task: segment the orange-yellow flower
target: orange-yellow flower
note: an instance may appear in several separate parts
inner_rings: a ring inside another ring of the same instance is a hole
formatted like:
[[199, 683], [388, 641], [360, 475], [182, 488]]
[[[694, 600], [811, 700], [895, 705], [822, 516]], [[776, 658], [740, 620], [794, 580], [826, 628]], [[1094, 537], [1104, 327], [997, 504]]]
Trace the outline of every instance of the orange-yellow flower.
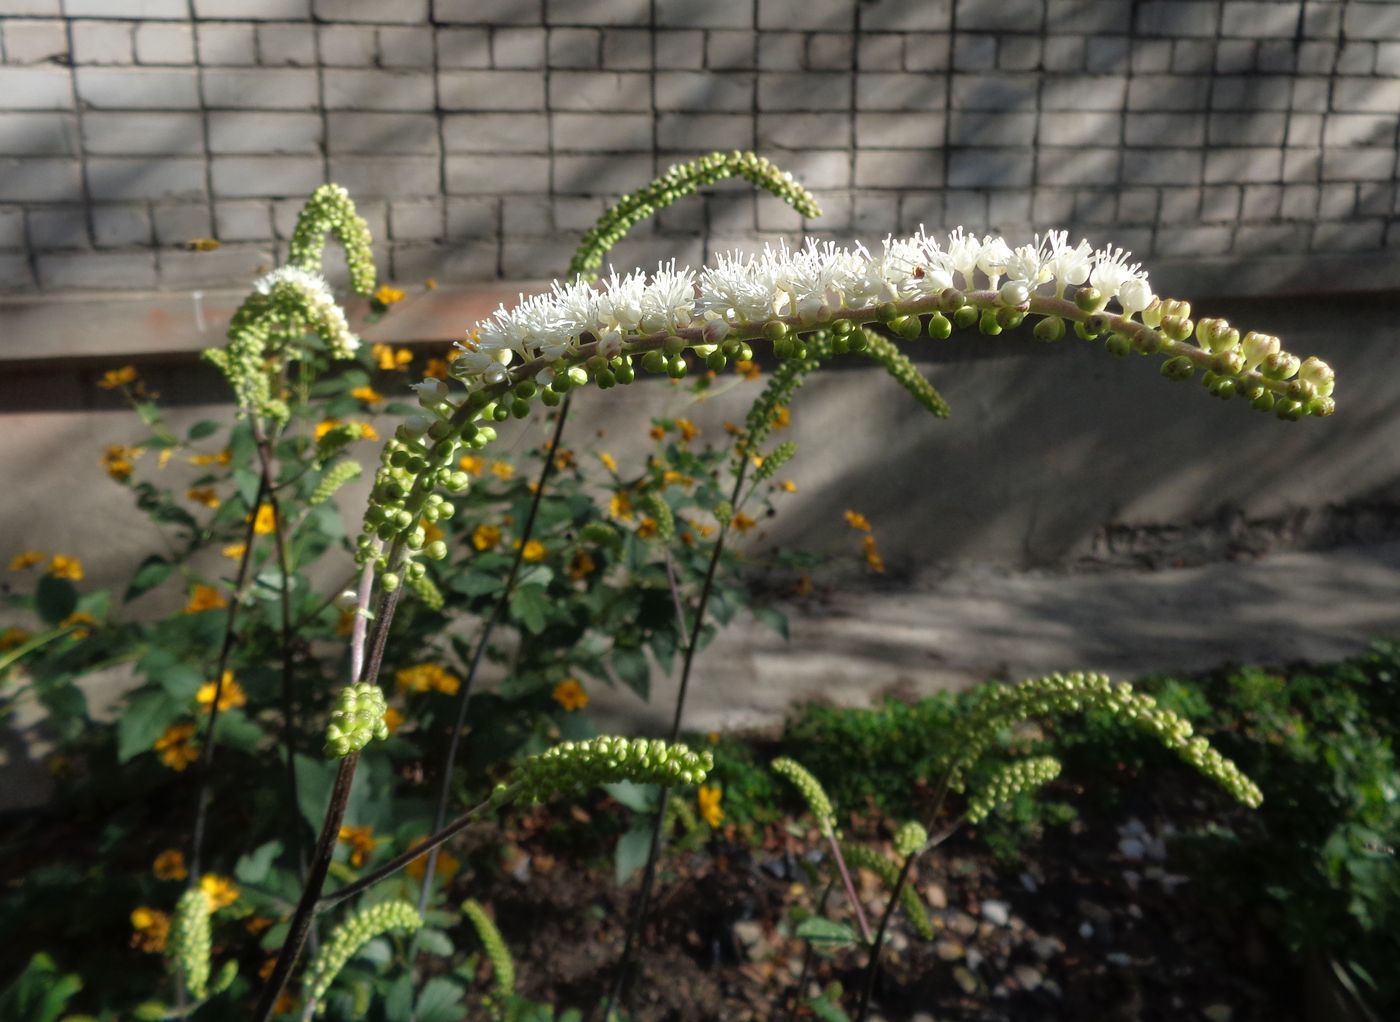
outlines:
[[329, 433], [341, 424], [339, 419], [329, 418], [320, 421], [314, 428], [314, 439], [319, 442]]
[[133, 365], [127, 365], [119, 368], [106, 371], [97, 384], [99, 388], [110, 390], [126, 386], [136, 381], [137, 373]]
[[211, 509], [217, 509], [221, 502], [214, 488], [210, 487], [192, 488], [188, 490], [186, 495], [189, 500]]
[[213, 587], [201, 583], [194, 586], [184, 610], [185, 614], [193, 614], [227, 607], [227, 601], [219, 591]]
[[784, 492], [791, 493], [795, 493], [797, 490], [797, 486], [794, 480], [789, 479], [787, 480], [783, 480], [779, 485]]
[[644, 539], [650, 539], [654, 537], [658, 534], [658, 525], [655, 519], [644, 516], [639, 523], [636, 533], [639, 538]]
[[46, 560], [48, 555], [36, 550], [26, 550], [14, 556], [9, 563], [9, 570], [13, 572], [22, 571], [41, 563]]
[[205, 874], [200, 879], [200, 887], [208, 900], [210, 912], [216, 912], [238, 900], [239, 894], [239, 888], [229, 878], [215, 874]]
[[525, 543], [522, 552], [522, 558], [525, 562], [532, 563], [537, 563], [545, 559], [547, 555], [547, 550], [543, 543], [537, 540], [531, 539]]
[[454, 695], [459, 691], [460, 679], [437, 664], [421, 664], [396, 671], [395, 680], [400, 690], [422, 693], [436, 691], [448, 695]]
[[164, 764], [179, 773], [198, 758], [198, 752], [192, 741], [195, 730], [193, 723], [181, 722], [169, 726], [152, 746]]
[[562, 680], [553, 688], [552, 697], [565, 711], [572, 712], [586, 707], [589, 700], [587, 693], [577, 678], [570, 677]]
[[256, 534], [263, 535], [272, 533], [276, 527], [276, 515], [271, 504], [261, 504], [253, 517], [253, 529]]
[[486, 523], [482, 523], [477, 526], [472, 534], [471, 541], [474, 548], [479, 551], [485, 551], [493, 548], [500, 542], [502, 534], [499, 527]]
[[740, 360], [735, 363], [735, 371], [750, 381], [758, 379], [761, 372], [759, 366], [754, 362], [750, 360]]
[[699, 430], [694, 423], [685, 418], [679, 418], [675, 421], [675, 425], [681, 435], [683, 442], [689, 442], [699, 435]]
[[482, 475], [485, 469], [486, 463], [484, 458], [474, 455], [465, 455], [459, 459], [459, 467], [463, 471], [474, 477], [478, 477]]
[[735, 529], [742, 534], [749, 532], [756, 524], [756, 520], [745, 513], [740, 512], [735, 514], [732, 520], [732, 524]]
[[367, 422], [361, 422], [352, 424], [357, 426], [359, 431], [359, 435], [358, 439], [362, 441], [377, 441], [381, 438], [373, 425]]
[[134, 469], [134, 461], [142, 454], [142, 449], [123, 445], [108, 445], [105, 450], [103, 457], [103, 465], [108, 475], [113, 479], [119, 481], [124, 481], [130, 477]]
[[189, 458], [190, 463], [197, 466], [222, 465], [228, 465], [231, 461], [231, 450], [226, 448], [217, 453], [207, 454], [195, 454]]
[[659, 441], [665, 438], [666, 430], [661, 425], [653, 425], [648, 431], [649, 436], [654, 440]]
[[245, 692], [236, 680], [231, 670], [226, 670], [223, 674], [222, 687], [214, 681], [205, 682], [196, 692], [196, 702], [206, 712], [210, 711], [214, 703], [216, 692], [218, 692], [218, 708], [220, 712], [245, 705], [247, 701]]
[[610, 472], [616, 473], [618, 469], [618, 465], [614, 457], [608, 451], [600, 451], [597, 456], [606, 469]]
[[[460, 869], [460, 861], [444, 848], [439, 848], [435, 873], [446, 885]], [[410, 862], [405, 868], [406, 873], [421, 883], [426, 874], [426, 867], [429, 857], [427, 853]], [[425, 838], [418, 838], [410, 843], [409, 849], [420, 846], [424, 843]]]
[[130, 919], [133, 930], [132, 946], [146, 952], [153, 953], [163, 952], [167, 944], [171, 922], [168, 914], [153, 908], [143, 906], [134, 909], [130, 915]]
[[67, 627], [74, 627], [70, 637], [78, 641], [87, 638], [91, 633], [89, 628], [79, 626], [98, 624], [97, 619], [91, 614], [85, 611], [77, 610], [67, 616], [60, 622], [60, 626]]
[[867, 533], [862, 542], [864, 558], [870, 570], [875, 573], [884, 573], [885, 565], [882, 557], [877, 548], [875, 538]]
[[625, 521], [631, 521], [634, 516], [633, 505], [629, 495], [624, 492], [617, 492], [609, 499], [609, 514], [613, 517]]
[[420, 525], [424, 531], [424, 543], [430, 543], [435, 542], [444, 538], [444, 531], [435, 523], [424, 519], [420, 519]]
[[364, 403], [370, 405], [377, 404], [383, 401], [384, 397], [372, 387], [367, 385], [355, 388], [350, 393], [351, 397]]
[[153, 873], [159, 880], [184, 880], [188, 875], [187, 868], [183, 852], [172, 848], [161, 852], [155, 859], [153, 865]]
[[449, 364], [445, 359], [433, 357], [428, 360], [424, 369], [424, 375], [435, 379], [446, 380], [449, 374]]
[[744, 428], [730, 421], [726, 420], [723, 424], [723, 429], [728, 435], [737, 436], [743, 433]]
[[573, 579], [582, 579], [596, 570], [596, 564], [590, 554], [584, 550], [578, 550], [571, 557], [565, 570]]
[[401, 301], [407, 296], [404, 290], [386, 284], [381, 286], [373, 293], [373, 300], [386, 308]]
[[491, 473], [502, 480], [509, 480], [514, 477], [515, 472], [514, 467], [509, 463], [504, 461], [496, 460], [491, 463], [490, 468]]
[[871, 526], [869, 521], [862, 513], [852, 510], [847, 510], [844, 514], [844, 520], [847, 525], [853, 529], [869, 533], [871, 530]]
[[412, 361], [413, 355], [412, 351], [406, 348], [393, 349], [391, 345], [380, 343], [372, 345], [371, 354], [375, 359], [379, 369], [383, 371], [392, 371], [405, 369]]
[[31, 633], [18, 627], [7, 627], [0, 635], [0, 651], [5, 651], [22, 645], [32, 637]]
[[49, 566], [49, 573], [56, 577], [76, 581], [84, 578], [83, 567], [79, 559], [62, 554], [54, 554]]
[[405, 719], [404, 715], [396, 708], [392, 707], [387, 707], [383, 719], [390, 734], [395, 733], [402, 725]]
[[221, 552], [222, 556], [231, 560], [238, 561], [243, 558], [247, 550], [247, 545], [244, 543], [235, 543], [223, 546]]
[[702, 785], [697, 791], [697, 800], [701, 815], [711, 828], [719, 828], [725, 815], [721, 806], [722, 792], [718, 786]]
[[373, 829], [369, 826], [354, 826], [342, 825], [339, 832], [339, 840], [350, 846], [351, 850], [349, 861], [352, 867], [361, 867], [376, 848], [379, 842], [373, 835]]

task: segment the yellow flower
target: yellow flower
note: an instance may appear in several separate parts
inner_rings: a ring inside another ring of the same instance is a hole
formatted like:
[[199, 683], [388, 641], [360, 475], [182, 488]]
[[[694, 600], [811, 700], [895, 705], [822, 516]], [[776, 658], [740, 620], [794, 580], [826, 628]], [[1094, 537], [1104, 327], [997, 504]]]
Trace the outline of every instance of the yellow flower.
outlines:
[[390, 734], [395, 733], [402, 725], [405, 719], [404, 715], [397, 709], [393, 707], [388, 707], [384, 714], [383, 719]]
[[597, 456], [606, 469], [610, 472], [616, 473], [618, 469], [618, 465], [614, 457], [608, 451], [601, 451]]
[[436, 290], [438, 286], [438, 283], [436, 279], [432, 277], [427, 277], [423, 283], [425, 290]]
[[735, 529], [742, 534], [748, 532], [756, 525], [756, 521], [751, 517], [743, 512], [739, 512], [732, 518], [732, 524]]
[[411, 691], [421, 693], [436, 691], [448, 695], [455, 695], [459, 691], [460, 679], [437, 664], [421, 664], [396, 671], [395, 679], [400, 691]]
[[[441, 878], [444, 884], [448, 884], [460, 868], [460, 861], [444, 848], [439, 848], [435, 875]], [[426, 874], [426, 866], [430, 855], [425, 854], [409, 862], [404, 871], [421, 883]], [[425, 838], [418, 838], [410, 843], [409, 848], [418, 847], [424, 843]]]
[[472, 534], [471, 541], [474, 548], [479, 551], [485, 551], [493, 548], [499, 543], [502, 535], [500, 528], [491, 524], [483, 523], [476, 527]]
[[613, 517], [625, 521], [630, 521], [634, 518], [633, 506], [629, 496], [624, 492], [618, 492], [611, 497], [609, 503], [609, 514]]
[[381, 403], [384, 399], [383, 395], [378, 392], [368, 385], [355, 388], [350, 392], [351, 397], [364, 403], [371, 405]]
[[339, 637], [347, 637], [352, 635], [354, 623], [356, 619], [356, 613], [353, 611], [347, 611], [343, 610], [339, 612], [335, 628], [335, 634]]
[[161, 880], [185, 880], [188, 874], [185, 858], [182, 851], [172, 848], [161, 852], [154, 861], [153, 866], [154, 875]]
[[48, 555], [36, 550], [26, 550], [14, 556], [9, 563], [9, 570], [13, 572], [22, 571], [41, 563], [46, 560]]
[[134, 469], [134, 460], [141, 455], [143, 449], [124, 445], [108, 445], [105, 450], [103, 458], [103, 465], [108, 475], [113, 479], [119, 481], [124, 481], [129, 478]]
[[115, 369], [106, 371], [97, 385], [103, 389], [111, 390], [126, 386], [134, 382], [137, 378], [137, 372], [132, 364]]
[[0, 635], [0, 651], [5, 651], [22, 645], [32, 637], [31, 633], [18, 627], [7, 627]]
[[214, 702], [216, 691], [218, 691], [218, 708], [221, 712], [247, 704], [246, 693], [235, 679], [232, 671], [226, 670], [223, 674], [222, 688], [214, 681], [205, 682], [196, 693], [196, 701], [206, 712], [210, 711]]
[[771, 424], [774, 430], [780, 430], [785, 428], [790, 424], [791, 418], [791, 413], [789, 408], [784, 405], [778, 405], [775, 409], [773, 418]]
[[260, 504], [252, 521], [255, 534], [266, 535], [275, 531], [276, 525], [276, 515], [271, 504]]
[[386, 307], [402, 301], [407, 295], [404, 290], [386, 284], [381, 286], [373, 293], [373, 300]]
[[79, 610], [72, 613], [59, 622], [62, 627], [74, 627], [71, 637], [79, 641], [86, 638], [90, 635], [90, 629], [83, 627], [75, 627], [82, 625], [97, 625], [97, 619], [90, 613]]
[[375, 359], [379, 369], [383, 371], [392, 371], [405, 369], [412, 362], [413, 354], [408, 348], [393, 349], [391, 345], [380, 343], [372, 345], [371, 354]]
[[182, 771], [199, 756], [192, 740], [195, 730], [193, 723], [182, 722], [171, 725], [155, 742], [153, 748], [166, 765], [177, 772]]
[[339, 832], [339, 840], [347, 844], [351, 847], [349, 862], [352, 867], [362, 867], [369, 855], [373, 853], [379, 842], [373, 835], [372, 826], [354, 826], [342, 825]]
[[562, 680], [553, 688], [552, 697], [565, 711], [572, 712], [586, 707], [589, 700], [587, 693], [576, 678], [570, 677]]
[[208, 900], [210, 911], [215, 912], [236, 902], [239, 897], [239, 888], [229, 878], [215, 874], [206, 874], [200, 878], [200, 887]]
[[649, 436], [653, 439], [657, 441], [664, 439], [666, 431], [661, 425], [653, 425], [648, 431]]
[[189, 458], [190, 463], [196, 466], [227, 465], [231, 463], [231, 451], [227, 448], [217, 453], [207, 454], [203, 453], [194, 455]]
[[324, 438], [327, 434], [340, 425], [340, 420], [331, 418], [320, 421], [314, 429], [314, 439], [318, 442]]
[[566, 568], [566, 572], [575, 579], [582, 579], [596, 570], [596, 565], [590, 554], [584, 550], [578, 550], [572, 556]]
[[862, 513], [851, 510], [847, 510], [844, 514], [844, 519], [846, 524], [853, 529], [860, 531], [867, 532], [871, 532], [871, 526], [869, 521]]
[[474, 455], [465, 455], [459, 459], [459, 467], [463, 471], [474, 477], [480, 477], [484, 471], [486, 463], [484, 458]]
[[211, 509], [217, 509], [221, 502], [215, 490], [211, 487], [192, 488], [186, 493], [187, 498], [193, 502], [201, 504]]
[[514, 467], [509, 463], [504, 461], [496, 460], [491, 463], [490, 468], [491, 473], [498, 478], [504, 480], [509, 480], [514, 477], [515, 472]]
[[723, 424], [723, 429], [727, 434], [735, 436], [741, 435], [744, 431], [743, 427], [726, 420]]
[[884, 561], [877, 548], [875, 538], [867, 533], [862, 542], [864, 558], [870, 570], [875, 573], [884, 573], [885, 569]]
[[359, 439], [362, 441], [378, 441], [380, 437], [376, 429], [369, 422], [361, 422], [356, 424], [359, 430]]
[[664, 484], [670, 485], [675, 484], [687, 488], [693, 486], [695, 482], [693, 478], [675, 470], [664, 470], [662, 478]]
[[158, 468], [163, 469], [167, 466], [173, 455], [173, 448], [165, 448], [160, 451], [158, 455]]
[[430, 543], [435, 542], [444, 538], [444, 533], [442, 529], [434, 523], [422, 518], [419, 523], [424, 530], [424, 543]]
[[759, 366], [754, 362], [750, 360], [740, 360], [735, 363], [735, 370], [749, 381], [758, 380], [761, 372]]
[[795, 493], [797, 490], [797, 486], [794, 480], [789, 479], [787, 480], [783, 480], [779, 485], [784, 492], [791, 493]]
[[532, 563], [536, 563], [544, 560], [547, 555], [547, 550], [543, 543], [533, 539], [525, 543], [522, 553], [522, 558], [525, 562]]
[[699, 433], [699, 429], [689, 420], [685, 418], [680, 418], [675, 421], [675, 426], [679, 430], [683, 442], [688, 442], [694, 439]]
[[201, 583], [197, 583], [190, 595], [183, 612], [187, 614], [194, 614], [227, 607], [227, 601], [216, 588]]
[[244, 543], [234, 543], [222, 547], [221, 552], [222, 556], [231, 560], [240, 561], [244, 556], [247, 550], [247, 545]]
[[56, 577], [75, 581], [83, 579], [84, 574], [81, 562], [76, 558], [61, 554], [54, 554], [49, 566], [49, 573]]
[[444, 359], [433, 357], [428, 360], [424, 369], [424, 376], [441, 380], [446, 380], [449, 375], [449, 363]]
[[650, 517], [643, 517], [640, 522], [636, 534], [640, 539], [650, 539], [656, 536], [658, 532], [658, 526], [656, 520]]
[[764, 456], [759, 454], [754, 454], [749, 457], [751, 462], [755, 468], [761, 468], [765, 460], [766, 460]]
[[701, 815], [711, 828], [719, 828], [725, 816], [721, 807], [722, 791], [718, 786], [702, 785], [697, 791], [697, 800]]
[[159, 953], [165, 950], [169, 933], [171, 921], [167, 913], [145, 906], [133, 910], [129, 916], [133, 930], [132, 946], [149, 953]]
[[246, 931], [252, 935], [257, 936], [261, 934], [271, 927], [276, 920], [273, 917], [260, 915], [252, 915], [244, 924]]

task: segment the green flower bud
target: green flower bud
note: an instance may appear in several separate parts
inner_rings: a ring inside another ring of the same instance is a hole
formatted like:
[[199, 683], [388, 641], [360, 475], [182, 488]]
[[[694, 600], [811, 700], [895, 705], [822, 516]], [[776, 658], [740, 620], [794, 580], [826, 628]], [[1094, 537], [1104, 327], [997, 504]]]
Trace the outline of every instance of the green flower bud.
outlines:
[[512, 957], [499, 931], [482, 906], [474, 899], [469, 899], [462, 903], [462, 910], [474, 927], [492, 965], [495, 990], [498, 996], [507, 997], [514, 993], [515, 983], [515, 969]]
[[327, 740], [324, 754], [329, 758], [340, 758], [363, 749], [374, 739], [385, 740], [389, 733], [384, 718], [387, 707], [383, 692], [374, 683], [357, 683], [345, 687], [339, 693], [327, 727]]
[[775, 772], [789, 780], [798, 790], [803, 797], [816, 820], [823, 836], [831, 836], [837, 832], [837, 821], [831, 801], [819, 781], [808, 770], [795, 760], [788, 757], [781, 757], [774, 760], [770, 765]]
[[[422, 919], [412, 904], [404, 900], [395, 900], [380, 903], [364, 909], [349, 918], [334, 930], [308, 969], [305, 984], [311, 1004], [322, 1002], [335, 979], [344, 966], [362, 947], [381, 934], [392, 931], [411, 933], [422, 927]], [[317, 1015], [324, 1013], [324, 1004], [318, 1003]]]
[[199, 1002], [208, 997], [208, 984], [211, 966], [211, 911], [208, 897], [200, 887], [195, 886], [186, 890], [179, 900], [171, 927], [168, 942], [169, 953], [183, 975], [186, 991]]
[[909, 821], [902, 825], [896, 832], [893, 840], [894, 848], [899, 855], [906, 858], [923, 848], [928, 841], [928, 835], [926, 829], [916, 821]]

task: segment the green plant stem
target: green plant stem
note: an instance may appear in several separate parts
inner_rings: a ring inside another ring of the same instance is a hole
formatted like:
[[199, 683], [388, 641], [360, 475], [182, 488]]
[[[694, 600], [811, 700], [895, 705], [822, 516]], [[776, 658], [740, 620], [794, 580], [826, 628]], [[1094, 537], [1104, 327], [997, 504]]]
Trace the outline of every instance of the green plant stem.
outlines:
[[828, 831], [827, 836], [839, 874], [859, 924], [863, 938], [868, 944], [871, 940], [871, 932], [865, 913], [834, 832]]
[[223, 688], [224, 677], [234, 644], [237, 618], [247, 580], [255, 538], [256, 511], [270, 483], [264, 468], [259, 480], [258, 490], [248, 521], [244, 539], [244, 548], [237, 570], [233, 596], [230, 600], [214, 676], [215, 689], [210, 711], [205, 741], [200, 753], [199, 771], [200, 777], [194, 825], [192, 830], [189, 881], [191, 886], [198, 883], [201, 875], [203, 842], [212, 792], [212, 767], [215, 743], [215, 734]]
[[[456, 715], [443, 765], [433, 823], [434, 832], [442, 829], [446, 817], [452, 775], [465, 723], [468, 706], [477, 673], [494, 628], [503, 616], [522, 564], [526, 547], [532, 536], [538, 513], [561, 441], [571, 404], [570, 395], [565, 395], [559, 406], [550, 446], [546, 452], [512, 564], [503, 588], [480, 634], [460, 690]], [[438, 853], [435, 844], [426, 865], [418, 905], [420, 914], [425, 910], [435, 872]]]
[[[670, 787], [662, 787], [657, 811], [653, 824], [648, 856], [637, 901], [627, 929], [622, 956], [602, 1016], [603, 1022], [609, 1022], [614, 1005], [621, 1002], [628, 972], [645, 915], [660, 855], [666, 811], [671, 792]], [[678, 740], [694, 659], [703, 629], [704, 616], [732, 519], [732, 515], [720, 528], [705, 575], [686, 649], [673, 718], [668, 740], [673, 743]], [[738, 468], [731, 497], [731, 506], [740, 493], [749, 462], [746, 458]]]
[[864, 982], [855, 1022], [864, 1022], [867, 1016], [870, 1002], [879, 968], [880, 955], [889, 923], [892, 917], [908, 875], [917, 856], [912, 854], [906, 857], [879, 922], [870, 954], [870, 961], [865, 972]]
[[[345, 813], [359, 757], [358, 753], [352, 753], [341, 760], [327, 809], [308, 870], [305, 884], [286, 937], [276, 959], [276, 964], [264, 987], [253, 1013], [254, 1022], [266, 1022], [305, 946]], [[372, 636], [364, 680], [373, 683], [377, 681], [392, 619], [403, 590], [399, 587], [381, 597]]]
[[[806, 984], [815, 955], [814, 946], [811, 941], [806, 941], [804, 950], [802, 968], [797, 982], [796, 993], [787, 1013], [788, 1022], [794, 1019], [805, 995]], [[827, 884], [817, 905], [817, 916], [823, 916], [831, 894], [835, 887], [836, 879], [830, 879]]]

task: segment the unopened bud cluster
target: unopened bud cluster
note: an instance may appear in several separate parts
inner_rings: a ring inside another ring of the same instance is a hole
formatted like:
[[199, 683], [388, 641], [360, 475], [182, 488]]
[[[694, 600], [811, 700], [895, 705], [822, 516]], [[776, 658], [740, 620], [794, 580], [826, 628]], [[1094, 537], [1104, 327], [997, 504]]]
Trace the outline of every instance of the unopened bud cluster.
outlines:
[[742, 177], [754, 185], [782, 199], [808, 218], [820, 217], [821, 210], [814, 196], [794, 180], [792, 176], [752, 151], [713, 152], [684, 164], [674, 165], [647, 186], [629, 194], [612, 207], [584, 237], [569, 267], [568, 276], [591, 277], [602, 264], [603, 257], [634, 225], [700, 188], [731, 177]]
[[639, 497], [639, 503], [642, 511], [653, 519], [656, 524], [656, 535], [664, 541], [668, 541], [675, 537], [675, 521], [672, 509], [664, 497], [654, 491], [646, 491]]
[[771, 762], [771, 768], [777, 773], [790, 781], [803, 797], [816, 820], [823, 835], [828, 836], [836, 832], [837, 820], [831, 800], [816, 777], [797, 761], [788, 757], [781, 757]]
[[1059, 775], [1061, 768], [1060, 762], [1052, 756], [1028, 758], [1008, 765], [996, 772], [990, 782], [970, 799], [965, 815], [969, 823], [975, 824], [986, 818], [995, 808], [1015, 798], [1018, 794], [1038, 788], [1048, 783]]
[[347, 190], [340, 186], [328, 183], [316, 189], [301, 212], [289, 244], [290, 264], [310, 272], [320, 273], [326, 234], [333, 234], [343, 247], [350, 275], [352, 288], [357, 294], [368, 295], [374, 290], [376, 277], [368, 225], [358, 214]]
[[211, 930], [211, 907], [207, 894], [197, 885], [186, 890], [178, 902], [170, 930], [169, 952], [182, 974], [187, 992], [197, 1000], [203, 1000], [208, 994], [212, 943]]
[[916, 821], [908, 821], [897, 830], [893, 839], [893, 845], [898, 854], [905, 858], [922, 849], [928, 841], [928, 835], [924, 826]]
[[309, 505], [316, 506], [329, 501], [340, 488], [361, 474], [362, 468], [358, 462], [346, 460], [334, 464], [320, 479], [308, 499]]
[[312, 963], [307, 974], [306, 985], [311, 1002], [318, 1002], [317, 1014], [323, 1013], [325, 996], [337, 975], [348, 961], [368, 942], [381, 934], [391, 931], [412, 933], [422, 926], [422, 918], [411, 903], [401, 899], [381, 903], [359, 911], [335, 929]]
[[505, 942], [494, 922], [486, 913], [482, 905], [474, 899], [467, 899], [461, 906], [463, 911], [474, 927], [492, 965], [494, 986], [497, 994], [503, 997], [511, 995], [515, 987], [515, 968], [513, 959]]
[[375, 683], [358, 683], [347, 686], [340, 691], [335, 706], [331, 712], [326, 734], [325, 755], [332, 758], [340, 758], [362, 750], [374, 739], [386, 739], [389, 733], [384, 717], [387, 707], [382, 690]]
[[[842, 856], [849, 867], [863, 868], [876, 875], [887, 888], [893, 890], [897, 883], [900, 870], [898, 866], [877, 850], [863, 845], [843, 841], [840, 845]], [[900, 892], [900, 903], [906, 918], [917, 934], [924, 940], [933, 939], [933, 926], [926, 909], [913, 884], [904, 884]]]
[[585, 741], [566, 741], [538, 755], [530, 757], [513, 773], [510, 786], [526, 804], [540, 802], [554, 795], [621, 781], [667, 785], [696, 785], [702, 783], [714, 764], [711, 752], [695, 753], [684, 744], [652, 739], [602, 736]]

